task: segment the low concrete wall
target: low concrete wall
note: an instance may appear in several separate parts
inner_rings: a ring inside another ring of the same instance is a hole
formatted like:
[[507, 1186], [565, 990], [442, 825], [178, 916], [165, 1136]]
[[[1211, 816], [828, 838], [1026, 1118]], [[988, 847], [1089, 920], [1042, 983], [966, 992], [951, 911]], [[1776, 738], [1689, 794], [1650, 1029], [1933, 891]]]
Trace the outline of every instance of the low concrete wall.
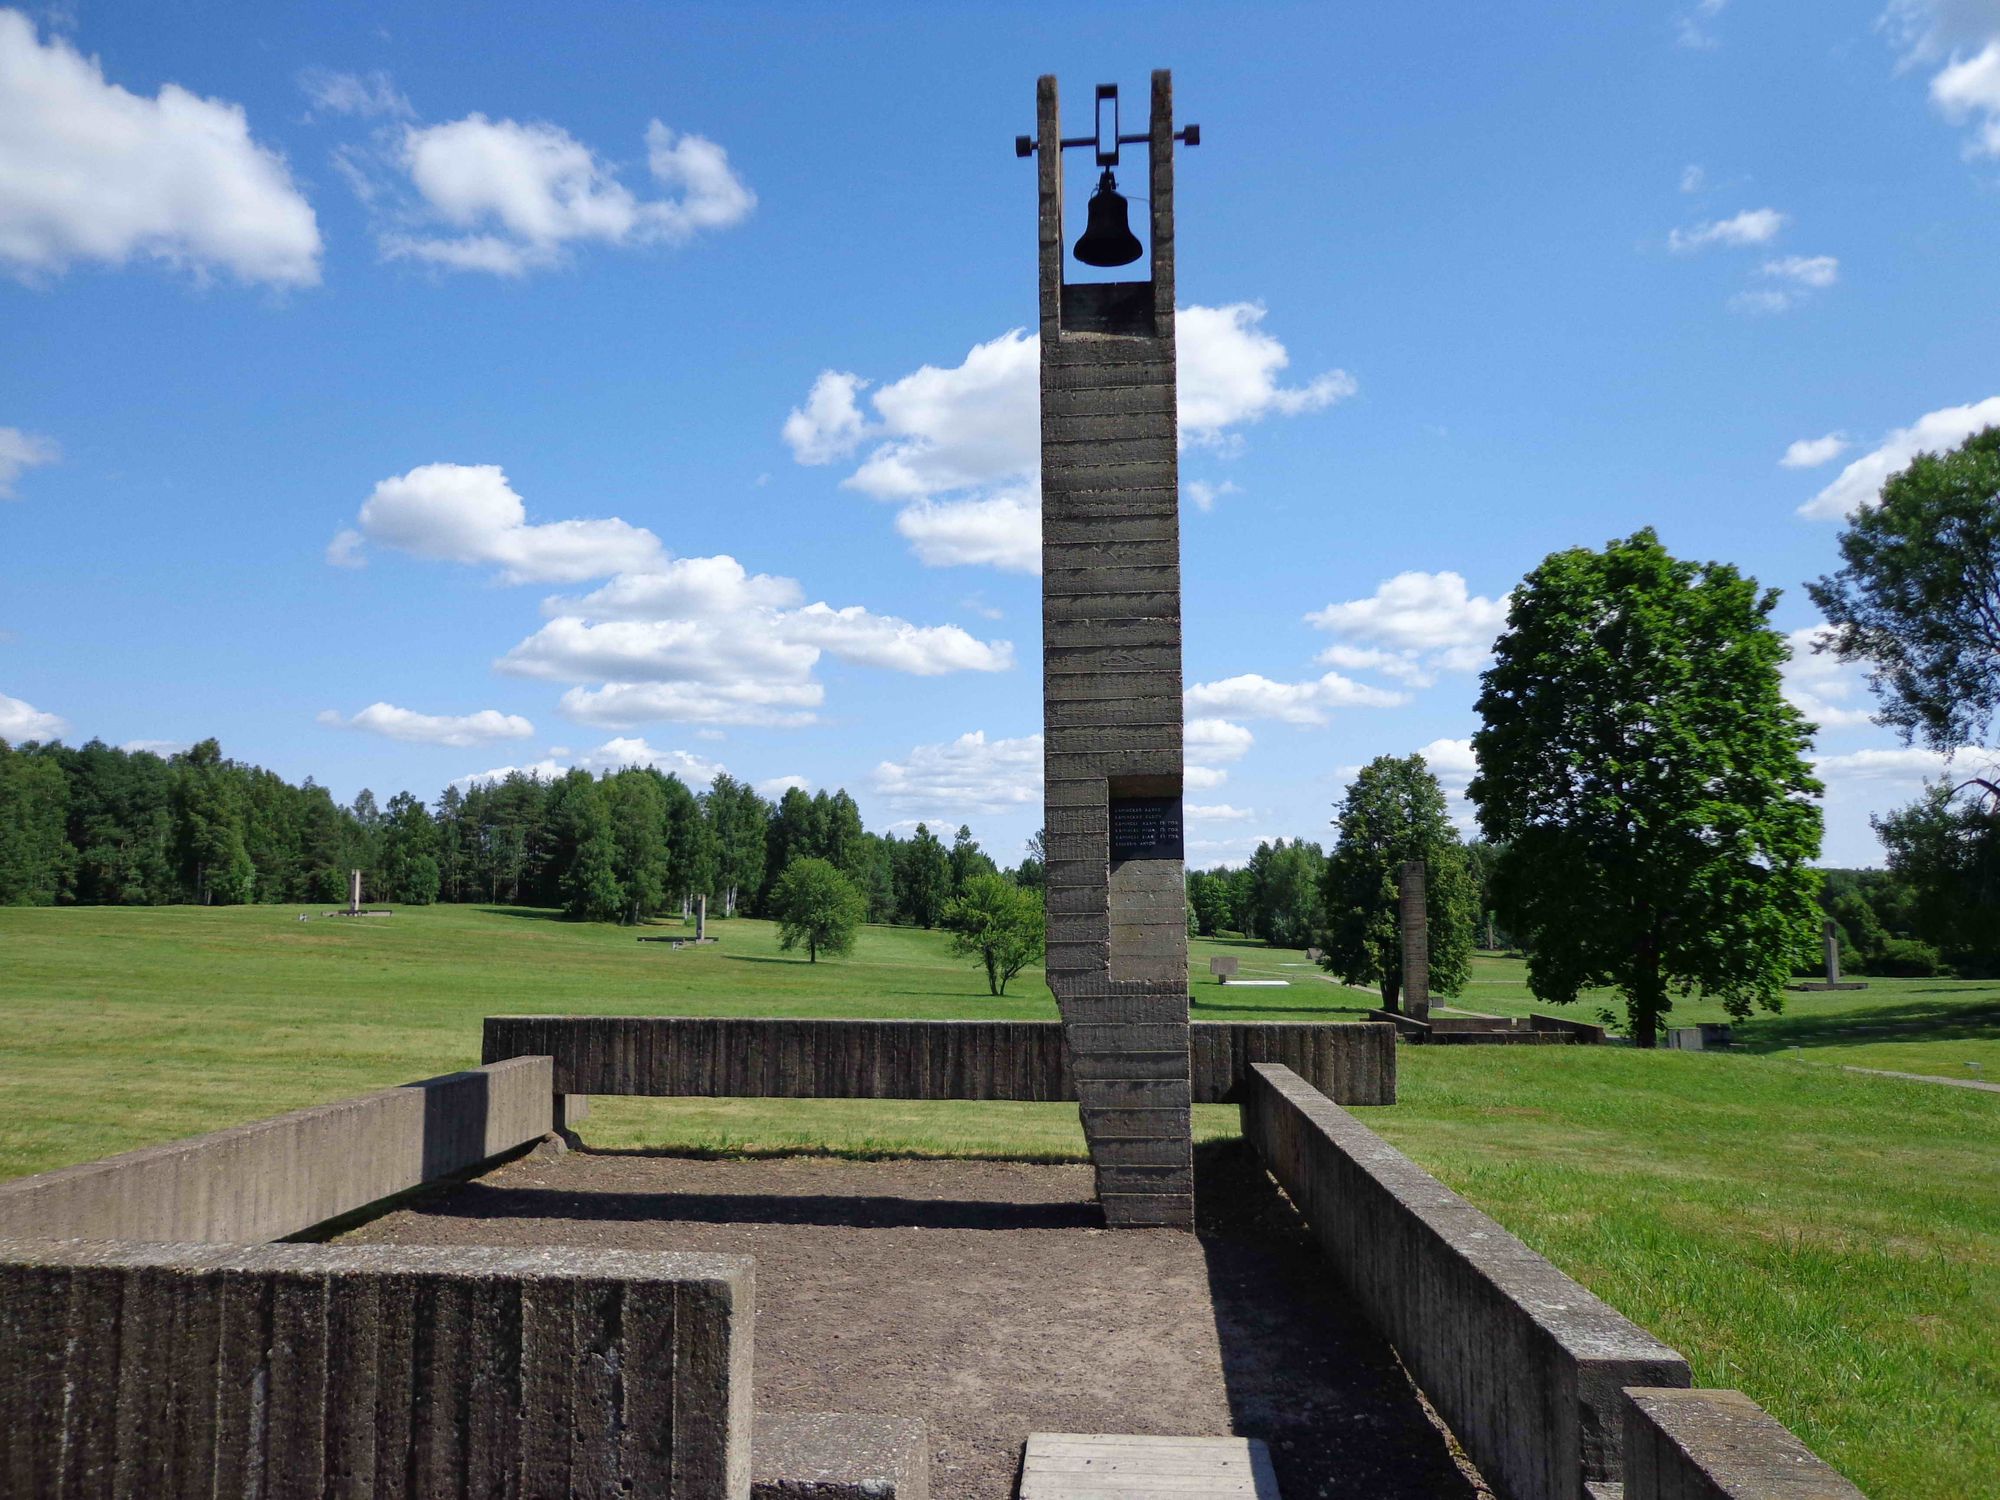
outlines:
[[750, 1479], [752, 1262], [744, 1257], [610, 1251], [406, 1247], [123, 1245], [0, 1242], [0, 1490], [12, 1495], [415, 1496], [646, 1494], [685, 1500], [747, 1500]]
[[1796, 1436], [1738, 1390], [1640, 1389], [1627, 1390], [1623, 1500], [1865, 1500], [1864, 1493], [1810, 1451]]
[[1539, 1014], [1522, 1017], [1484, 1016], [1444, 1016], [1433, 1010], [1425, 1021], [1397, 1012], [1373, 1009], [1366, 1013], [1374, 1020], [1393, 1025], [1404, 1039], [1418, 1043], [1443, 1044], [1603, 1044], [1607, 1030], [1602, 1026]]
[[1687, 1386], [1689, 1370], [1680, 1355], [1616, 1312], [1429, 1175], [1286, 1067], [1255, 1064], [1244, 1110], [1244, 1132], [1304, 1217], [1316, 1239], [1366, 1313], [1396, 1346], [1406, 1366], [1491, 1484], [1513, 1500], [1579, 1500], [1586, 1481], [1619, 1476], [1624, 1416], [1623, 1386]]
[[1537, 1014], [1532, 1014], [1528, 1019], [1535, 1030], [1566, 1034], [1575, 1042], [1593, 1045], [1603, 1045], [1607, 1038], [1607, 1028], [1600, 1024], [1580, 1022], [1567, 1018]]
[[[1075, 1101], [1078, 1096], [1060, 1022], [833, 1020], [745, 1018], [494, 1016], [485, 1019], [483, 1055], [489, 1062], [521, 1054], [553, 1057], [556, 1090], [567, 1095], [611, 1095]], [[1240, 1102], [1251, 1064], [1281, 1062], [1337, 1100], [1356, 1105], [1393, 1104], [1395, 1097], [1394, 1029], [1382, 1025], [1198, 1022], [1191, 1027], [1190, 1064], [1194, 1103]]]
[[553, 1128], [554, 1092], [549, 1058], [521, 1058], [290, 1113], [225, 1130], [0, 1184], [0, 1236], [248, 1244], [290, 1236], [436, 1178], [465, 1170], [546, 1134]]

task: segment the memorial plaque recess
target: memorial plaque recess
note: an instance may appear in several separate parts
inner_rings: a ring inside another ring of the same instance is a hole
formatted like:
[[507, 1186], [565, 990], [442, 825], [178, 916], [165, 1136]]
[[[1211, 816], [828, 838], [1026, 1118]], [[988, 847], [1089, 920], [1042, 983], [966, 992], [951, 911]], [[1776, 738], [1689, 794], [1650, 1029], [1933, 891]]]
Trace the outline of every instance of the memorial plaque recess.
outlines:
[[[1187, 965], [1182, 828], [1182, 700], [1174, 286], [1174, 145], [1199, 140], [1195, 127], [1174, 133], [1170, 74], [1152, 74], [1149, 126], [1145, 134], [1118, 134], [1116, 88], [1099, 86], [1095, 135], [1063, 141], [1055, 78], [1037, 84], [1037, 136], [1018, 139], [1017, 152], [1038, 157], [1048, 980], [1058, 1003], [1106, 1221], [1115, 1226], [1193, 1228]], [[1065, 284], [1064, 147], [1093, 148], [1100, 175], [1077, 254], [1089, 265], [1124, 265], [1151, 251], [1146, 280]], [[1144, 147], [1145, 173], [1129, 172], [1150, 216], [1146, 248], [1130, 233], [1114, 176], [1123, 146]]]
[[1184, 860], [1181, 799], [1162, 797], [1114, 797], [1109, 801], [1109, 859], [1114, 864], [1137, 859]]

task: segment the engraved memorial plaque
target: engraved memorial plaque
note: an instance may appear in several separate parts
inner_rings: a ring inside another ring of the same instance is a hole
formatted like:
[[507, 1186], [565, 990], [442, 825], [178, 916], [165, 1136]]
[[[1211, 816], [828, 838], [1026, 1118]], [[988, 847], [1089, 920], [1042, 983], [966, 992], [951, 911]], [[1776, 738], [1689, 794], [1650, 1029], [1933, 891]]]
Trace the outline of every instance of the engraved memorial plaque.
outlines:
[[1181, 799], [1177, 797], [1113, 797], [1109, 803], [1109, 857], [1112, 864], [1135, 859], [1182, 859], [1184, 855]]

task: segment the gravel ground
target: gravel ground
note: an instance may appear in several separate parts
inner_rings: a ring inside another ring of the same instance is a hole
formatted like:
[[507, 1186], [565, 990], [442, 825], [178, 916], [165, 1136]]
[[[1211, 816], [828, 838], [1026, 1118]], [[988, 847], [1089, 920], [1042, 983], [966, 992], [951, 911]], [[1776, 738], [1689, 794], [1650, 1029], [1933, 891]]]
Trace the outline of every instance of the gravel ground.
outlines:
[[368, 1223], [348, 1241], [441, 1244], [550, 1244], [751, 1254], [756, 1260], [755, 1388], [759, 1408], [915, 1415], [926, 1421], [935, 1449], [933, 1491], [939, 1500], [1004, 1500], [1013, 1495], [1023, 1444], [1030, 1431], [1256, 1436], [1269, 1441], [1285, 1500], [1319, 1497], [1472, 1497], [1484, 1494], [1387, 1349], [1345, 1306], [1289, 1207], [1244, 1147], [1228, 1144], [1197, 1153], [1198, 1234], [1102, 1229], [1088, 1168], [971, 1161], [707, 1160], [577, 1150], [559, 1157], [541, 1151]]

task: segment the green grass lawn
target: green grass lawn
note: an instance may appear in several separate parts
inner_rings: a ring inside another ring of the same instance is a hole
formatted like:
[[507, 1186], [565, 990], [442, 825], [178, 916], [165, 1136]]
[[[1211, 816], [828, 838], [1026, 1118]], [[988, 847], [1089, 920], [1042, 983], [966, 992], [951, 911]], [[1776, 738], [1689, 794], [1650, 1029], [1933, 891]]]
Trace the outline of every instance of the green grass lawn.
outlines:
[[[2000, 1097], [1798, 1065], [1798, 1057], [1957, 1073], [1994, 1045], [2000, 986], [1874, 980], [1866, 992], [1789, 998], [1786, 1012], [1740, 1029], [1750, 1055], [1643, 1054], [1628, 1048], [1402, 1048], [1400, 1104], [1366, 1113], [1369, 1123], [1695, 1363], [1697, 1381], [1745, 1388], [1875, 1496], [1956, 1497], [1995, 1490], [2000, 1465]], [[427, 908], [376, 919], [298, 922], [293, 909], [0, 910], [1, 1177], [86, 1159], [476, 1062], [482, 1016], [510, 1012], [1053, 1017], [1040, 976], [1023, 975], [999, 1001], [935, 933], [867, 928], [852, 959], [811, 965], [778, 951], [768, 923], [714, 922], [720, 944], [676, 953], [630, 933], [501, 909]], [[597, 1100], [585, 1136], [598, 1145], [1081, 1157], [1073, 1106], [859, 1101]], [[1372, 997], [1326, 981], [1296, 953], [1198, 940], [1191, 955], [1197, 1018], [1354, 1019]], [[1504, 1014], [1531, 1009], [1519, 962], [1482, 956], [1464, 1004]], [[1288, 988], [1230, 990], [1208, 979], [1208, 956], [1236, 954], [1244, 977], [1289, 978]], [[1233, 1107], [1197, 1111], [1202, 1136], [1233, 1134]], [[1677, 1010], [1676, 1021], [1721, 1018], [1698, 1005]]]

